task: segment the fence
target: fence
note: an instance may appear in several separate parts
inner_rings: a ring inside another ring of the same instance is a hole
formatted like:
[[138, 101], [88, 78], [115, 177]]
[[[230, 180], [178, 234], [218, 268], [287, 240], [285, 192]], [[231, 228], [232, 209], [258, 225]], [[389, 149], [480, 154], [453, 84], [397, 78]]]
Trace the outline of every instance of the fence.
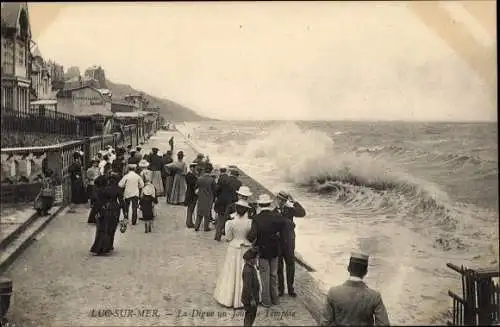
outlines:
[[33, 201], [40, 190], [40, 181], [43, 175], [44, 168], [49, 168], [54, 172], [59, 191], [62, 195], [60, 202], [69, 203], [70, 199], [70, 186], [68, 169], [72, 162], [72, 154], [77, 151], [84, 151], [84, 156], [83, 160], [85, 167], [88, 167], [91, 158], [97, 155], [98, 151], [109, 145], [115, 148], [128, 145], [137, 146], [139, 142], [139, 137], [136, 125], [123, 126], [122, 131], [113, 134], [89, 137], [79, 140], [48, 146], [13, 148], [1, 149], [1, 195], [2, 203], [15, 203]]
[[35, 111], [25, 112], [14, 110], [1, 110], [1, 125], [2, 131], [28, 131], [34, 133], [44, 133], [75, 136], [79, 135], [79, 121], [75, 116], [68, 114], [46, 109]]
[[498, 324], [500, 317], [500, 291], [498, 281], [495, 283], [493, 278], [500, 278], [500, 273], [498, 269], [489, 269], [475, 270], [456, 266], [448, 262], [447, 266], [451, 269], [461, 274], [462, 290], [462, 297], [449, 290], [448, 293], [452, 300], [453, 305], [452, 310], [452, 320], [448, 321], [448, 325], [455, 326], [468, 326], [489, 325]]

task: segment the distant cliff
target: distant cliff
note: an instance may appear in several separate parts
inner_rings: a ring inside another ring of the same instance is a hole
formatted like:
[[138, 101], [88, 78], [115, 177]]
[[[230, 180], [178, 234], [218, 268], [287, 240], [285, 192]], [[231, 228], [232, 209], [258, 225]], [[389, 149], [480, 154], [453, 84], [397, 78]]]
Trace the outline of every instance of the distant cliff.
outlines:
[[[154, 107], [160, 107], [160, 113], [166, 120], [175, 121], [192, 121], [209, 120], [209, 118], [198, 115], [196, 112], [173, 101], [166, 99], [155, 97], [145, 92], [142, 92], [149, 102], [149, 106]], [[129, 85], [116, 83], [106, 80], [107, 87], [112, 93], [112, 99], [119, 101], [129, 94], [136, 94], [141, 93], [141, 91], [134, 89]]]

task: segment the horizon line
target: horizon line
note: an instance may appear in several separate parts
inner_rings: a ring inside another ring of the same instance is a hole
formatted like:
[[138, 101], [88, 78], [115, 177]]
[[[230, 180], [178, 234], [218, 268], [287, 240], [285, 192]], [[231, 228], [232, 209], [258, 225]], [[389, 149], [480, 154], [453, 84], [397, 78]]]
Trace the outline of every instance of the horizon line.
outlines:
[[206, 117], [205, 121], [222, 121], [245, 122], [365, 122], [386, 123], [390, 122], [409, 123], [498, 123], [498, 120], [406, 120], [376, 119], [244, 119], [222, 118], [216, 118]]

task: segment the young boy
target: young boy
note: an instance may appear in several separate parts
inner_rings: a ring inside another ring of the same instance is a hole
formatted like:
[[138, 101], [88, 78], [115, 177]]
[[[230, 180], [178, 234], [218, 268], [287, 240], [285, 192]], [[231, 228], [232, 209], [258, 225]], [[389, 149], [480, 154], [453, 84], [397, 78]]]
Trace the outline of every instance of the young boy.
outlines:
[[243, 258], [245, 260], [245, 264], [242, 272], [243, 286], [241, 300], [244, 306], [245, 311], [244, 322], [244, 326], [252, 326], [256, 317], [257, 313], [257, 307], [259, 300], [260, 285], [259, 283], [256, 266], [258, 253], [255, 249], [251, 248], [244, 253]]

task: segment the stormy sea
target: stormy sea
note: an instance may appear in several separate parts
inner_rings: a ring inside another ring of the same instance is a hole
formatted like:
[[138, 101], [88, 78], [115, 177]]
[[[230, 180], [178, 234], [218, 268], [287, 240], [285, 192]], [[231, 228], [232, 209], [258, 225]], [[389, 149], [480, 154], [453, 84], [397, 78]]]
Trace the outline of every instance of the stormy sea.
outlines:
[[496, 123], [331, 122], [215, 122], [188, 123], [180, 127], [216, 164], [237, 165], [272, 191], [288, 189], [307, 209], [307, 217], [297, 220], [297, 250], [317, 271], [316, 275], [324, 288], [341, 283], [347, 276], [346, 265], [351, 250], [361, 250], [371, 255], [367, 283], [381, 292], [393, 324], [443, 324], [451, 304], [447, 294], [448, 289], [459, 290], [461, 286], [459, 275], [446, 267], [446, 262], [473, 267], [486, 267], [498, 264], [498, 159]]

